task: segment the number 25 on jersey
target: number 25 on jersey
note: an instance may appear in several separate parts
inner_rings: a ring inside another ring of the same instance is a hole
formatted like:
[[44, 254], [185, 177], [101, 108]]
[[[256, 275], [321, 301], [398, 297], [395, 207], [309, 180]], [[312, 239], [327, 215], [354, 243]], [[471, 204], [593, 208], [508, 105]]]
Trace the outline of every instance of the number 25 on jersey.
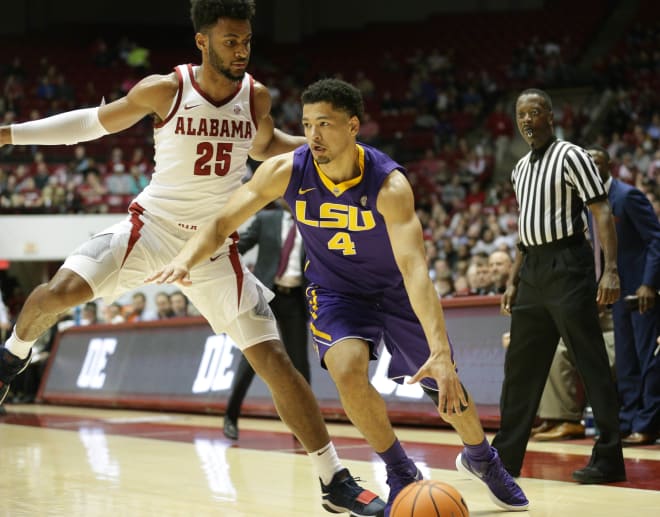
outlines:
[[212, 173], [218, 176], [223, 176], [227, 174], [230, 169], [231, 161], [231, 155], [233, 147], [233, 143], [227, 143], [219, 142], [215, 144], [207, 141], [198, 143], [197, 148], [197, 153], [198, 157], [194, 165], [194, 175], [208, 176]]

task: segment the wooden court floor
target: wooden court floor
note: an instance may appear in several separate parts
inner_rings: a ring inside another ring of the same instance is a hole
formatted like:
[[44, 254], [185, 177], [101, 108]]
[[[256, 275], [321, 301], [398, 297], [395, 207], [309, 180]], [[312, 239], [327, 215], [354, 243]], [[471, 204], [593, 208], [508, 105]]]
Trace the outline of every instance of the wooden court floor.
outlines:
[[[258, 517], [329, 516], [320, 506], [320, 488], [310, 463], [299, 444], [278, 420], [241, 418], [239, 442], [228, 441], [221, 432], [222, 417], [167, 413], [30, 405], [7, 405], [7, 415], [0, 417], [0, 517], [38, 516], [97, 517], [188, 516]], [[587, 463], [591, 442], [587, 439], [554, 443], [530, 443], [520, 483], [530, 500], [530, 510], [516, 515], [540, 517], [660, 517], [660, 445], [624, 449], [629, 481], [607, 486], [581, 486], [570, 481], [571, 471]], [[515, 515], [498, 509], [490, 501], [482, 484], [455, 471], [454, 460], [461, 443], [453, 431], [432, 429], [397, 428], [397, 434], [426, 477], [449, 482], [463, 494], [472, 516]], [[386, 498], [385, 467], [351, 425], [330, 423], [329, 428], [343, 462], [370, 489]]]

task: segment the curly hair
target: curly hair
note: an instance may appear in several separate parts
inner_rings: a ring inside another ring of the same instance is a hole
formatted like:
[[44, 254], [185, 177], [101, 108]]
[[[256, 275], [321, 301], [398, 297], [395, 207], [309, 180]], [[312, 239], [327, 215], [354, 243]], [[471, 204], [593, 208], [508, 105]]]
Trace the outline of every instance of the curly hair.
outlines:
[[327, 102], [333, 106], [333, 108], [346, 112], [351, 117], [356, 115], [361, 122], [364, 115], [364, 106], [361, 92], [354, 86], [342, 80], [329, 78], [331, 79], [322, 79], [311, 84], [304, 90], [301, 96], [302, 105], [323, 102]]
[[254, 17], [256, 9], [254, 0], [191, 0], [191, 18], [195, 32], [203, 32], [216, 23], [219, 18], [228, 18], [240, 20], [250, 20]]

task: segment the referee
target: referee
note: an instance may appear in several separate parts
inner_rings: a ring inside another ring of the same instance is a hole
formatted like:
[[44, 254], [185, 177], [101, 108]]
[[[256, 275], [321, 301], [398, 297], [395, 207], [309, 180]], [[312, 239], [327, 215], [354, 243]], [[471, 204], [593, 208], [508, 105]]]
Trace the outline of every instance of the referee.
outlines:
[[[512, 181], [519, 206], [519, 248], [509, 281], [501, 302], [503, 312], [511, 314], [511, 339], [505, 360], [505, 373], [500, 402], [501, 426], [493, 442], [510, 474], [515, 477], [520, 475], [527, 443], [555, 350], [560, 336], [574, 354], [576, 367], [582, 377], [600, 434], [588, 465], [574, 472], [572, 477], [580, 483], [606, 483], [626, 480], [619, 430], [617, 393], [611, 375], [599, 321], [597, 304], [612, 304], [620, 294], [616, 255], [616, 234], [606, 192], [593, 161], [585, 150], [571, 143], [557, 140], [554, 134], [551, 96], [542, 90], [527, 89], [516, 100], [516, 118], [519, 131], [532, 150], [516, 164], [512, 174]], [[591, 210], [603, 249], [605, 259], [604, 272], [597, 286], [592, 249], [585, 238], [584, 204]]]

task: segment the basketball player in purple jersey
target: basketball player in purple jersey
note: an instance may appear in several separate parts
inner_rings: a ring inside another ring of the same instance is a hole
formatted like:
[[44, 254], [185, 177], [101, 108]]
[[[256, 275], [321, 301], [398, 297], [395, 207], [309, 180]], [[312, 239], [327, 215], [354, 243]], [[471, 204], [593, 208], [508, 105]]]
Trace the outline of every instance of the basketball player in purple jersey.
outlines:
[[495, 450], [487, 442], [473, 401], [459, 380], [446, 330], [441, 305], [428, 275], [420, 223], [415, 213], [413, 193], [401, 166], [380, 151], [356, 141], [363, 112], [361, 93], [347, 82], [326, 78], [311, 85], [302, 93], [303, 123], [307, 145], [263, 162], [251, 180], [234, 193], [213, 224], [199, 231], [168, 266], [151, 276], [148, 281], [190, 283], [189, 269], [210, 256], [218, 243], [269, 202], [283, 196], [290, 206], [305, 244], [308, 261], [305, 272], [312, 333], [323, 366], [327, 368], [336, 385], [346, 414], [385, 462], [390, 492], [385, 512], [388, 516], [393, 500], [403, 487], [421, 478], [421, 473], [404, 451], [390, 424], [384, 400], [368, 380], [368, 365], [382, 339], [392, 358], [388, 375], [401, 384], [407, 375], [410, 383], [419, 382], [433, 400], [442, 418], [455, 428], [466, 446], [456, 459], [457, 468], [485, 482], [495, 503], [506, 510], [520, 511], [528, 509], [528, 499], [510, 475], [506, 472]]
[[[49, 283], [38, 286], [28, 297], [11, 336], [0, 350], [0, 404], [4, 398], [14, 377], [29, 365], [32, 344], [65, 310], [100, 296], [111, 302], [128, 290], [143, 286], [144, 276], [169, 262], [198, 229], [209, 223], [242, 182], [248, 155], [259, 160], [292, 150], [305, 142], [305, 138], [290, 136], [274, 128], [270, 113], [271, 101], [269, 90], [246, 73], [251, 49], [251, 21], [255, 8], [253, 0], [193, 0], [191, 11], [196, 43], [202, 55], [202, 65], [178, 65], [171, 74], [146, 76], [126, 96], [100, 107], [71, 111], [40, 120], [0, 127], [0, 144], [60, 145], [87, 141], [128, 128], [147, 116], [154, 118], [155, 170], [149, 185], [133, 200], [126, 219], [91, 238], [72, 253]], [[236, 247], [237, 236], [230, 236], [190, 272], [196, 285], [182, 289], [216, 333], [227, 332], [271, 390], [278, 414], [302, 443], [320, 476], [323, 490], [322, 504], [328, 511], [349, 513], [357, 517], [382, 515], [386, 503], [360, 487], [339, 461], [310, 386], [293, 366], [278, 336], [276, 321], [266, 301], [273, 296], [241, 263]]]

